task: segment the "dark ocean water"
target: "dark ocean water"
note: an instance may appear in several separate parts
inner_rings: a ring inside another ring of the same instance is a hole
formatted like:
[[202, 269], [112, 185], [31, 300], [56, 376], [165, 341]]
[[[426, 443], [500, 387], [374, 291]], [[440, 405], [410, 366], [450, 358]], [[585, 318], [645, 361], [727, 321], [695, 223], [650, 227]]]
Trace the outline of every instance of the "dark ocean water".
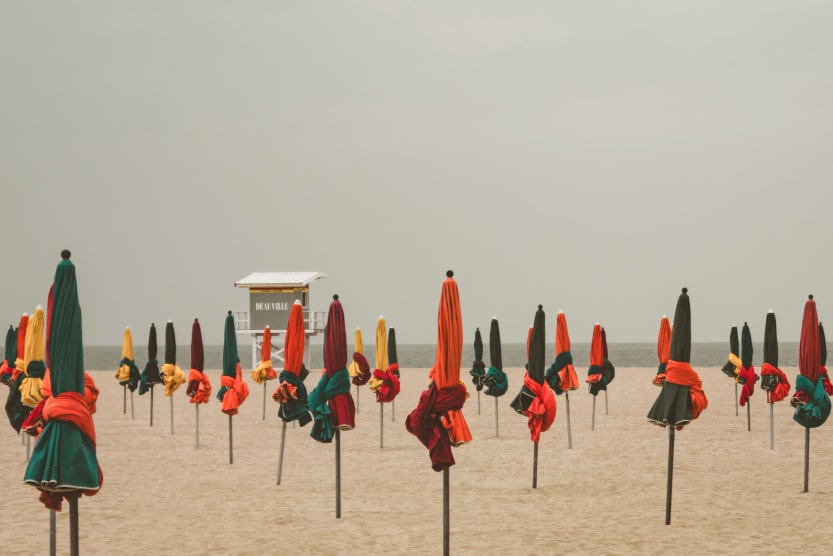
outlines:
[[[608, 345], [609, 358], [616, 367], [655, 367], [658, 363], [656, 343], [619, 343]], [[435, 350], [434, 344], [399, 344], [397, 348], [398, 360], [401, 368], [428, 368], [433, 365]], [[691, 362], [694, 367], [721, 367], [728, 359], [728, 342], [722, 343], [696, 343], [692, 345]], [[89, 370], [115, 370], [121, 358], [121, 346], [85, 346], [85, 368]], [[503, 367], [522, 367], [526, 361], [524, 344], [502, 344]], [[798, 367], [798, 342], [784, 342], [779, 345], [779, 367]], [[205, 346], [205, 369], [222, 369], [222, 346], [218, 345]], [[589, 344], [572, 343], [572, 352], [575, 366], [579, 369], [587, 367], [589, 363]], [[310, 364], [312, 369], [323, 368], [323, 348], [321, 343], [313, 343], [310, 348]], [[251, 344], [241, 342], [238, 346], [241, 363], [244, 369], [253, 368]], [[190, 345], [177, 347], [177, 363], [184, 369], [190, 368]], [[137, 364], [141, 370], [147, 361], [147, 346], [135, 345], [134, 356]], [[464, 345], [462, 367], [467, 368], [474, 360], [473, 345]], [[753, 345], [753, 363], [756, 368], [762, 364], [763, 345]], [[372, 344], [365, 344], [364, 354], [373, 367], [376, 350]], [[554, 345], [548, 344], [548, 365], [554, 360]], [[484, 362], [489, 363], [489, 345], [484, 345]], [[165, 353], [164, 346], [160, 345], [158, 351], [160, 364]], [[348, 354], [352, 356], [352, 344], [348, 344]]]

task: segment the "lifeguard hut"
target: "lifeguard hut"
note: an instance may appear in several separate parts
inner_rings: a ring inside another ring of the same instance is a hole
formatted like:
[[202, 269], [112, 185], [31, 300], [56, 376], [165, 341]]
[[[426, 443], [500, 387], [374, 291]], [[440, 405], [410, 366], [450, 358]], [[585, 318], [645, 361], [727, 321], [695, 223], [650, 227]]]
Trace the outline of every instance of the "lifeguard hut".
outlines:
[[276, 342], [281, 336], [285, 336], [291, 307], [296, 301], [300, 301], [303, 308], [305, 328], [304, 359], [306, 366], [310, 368], [309, 338], [325, 330], [327, 312], [310, 311], [310, 284], [318, 279], [326, 278], [326, 274], [315, 272], [257, 272], [249, 275], [235, 282], [235, 287], [249, 289], [249, 311], [237, 311], [235, 321], [236, 331], [241, 334], [249, 334], [252, 339], [252, 369], [259, 364], [265, 326], [269, 326], [272, 338], [271, 358], [284, 362], [284, 339]]

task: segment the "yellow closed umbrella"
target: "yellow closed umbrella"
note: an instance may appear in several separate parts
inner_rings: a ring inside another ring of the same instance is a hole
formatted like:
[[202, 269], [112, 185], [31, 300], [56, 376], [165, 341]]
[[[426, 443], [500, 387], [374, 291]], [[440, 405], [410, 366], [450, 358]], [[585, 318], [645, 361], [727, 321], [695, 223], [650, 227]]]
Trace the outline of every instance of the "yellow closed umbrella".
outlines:
[[383, 448], [383, 431], [384, 403], [393, 401], [400, 389], [399, 377], [388, 369], [388, 354], [386, 320], [381, 315], [377, 321], [375, 353], [375, 368], [373, 372], [373, 376], [368, 383], [370, 388], [376, 395], [376, 399], [380, 406], [380, 448]]
[[29, 320], [26, 331], [23, 371], [25, 376], [21, 383], [19, 388], [22, 404], [30, 408], [34, 407], [44, 398], [41, 389], [46, 369], [44, 358], [44, 312], [42, 307], [38, 306]]
[[129, 389], [131, 393], [131, 418], [135, 418], [132, 395], [138, 386], [141, 378], [139, 370], [135, 362], [134, 355], [132, 336], [130, 328], [126, 327], [124, 332], [121, 353], [121, 358], [118, 369], [115, 373], [115, 377], [123, 387], [123, 413], [126, 414], [126, 404], [127, 390]]

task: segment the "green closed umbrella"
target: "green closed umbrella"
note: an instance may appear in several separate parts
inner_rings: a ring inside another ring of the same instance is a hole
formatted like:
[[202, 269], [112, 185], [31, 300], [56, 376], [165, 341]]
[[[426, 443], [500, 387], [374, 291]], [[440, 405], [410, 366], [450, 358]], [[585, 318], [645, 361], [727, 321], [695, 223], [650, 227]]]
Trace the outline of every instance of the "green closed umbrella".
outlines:
[[60, 510], [62, 498], [67, 498], [70, 503], [71, 548], [74, 554], [78, 553], [77, 501], [80, 494], [93, 495], [101, 488], [102, 478], [96, 454], [95, 432], [90, 410], [85, 401], [85, 387], [83, 361], [82, 318], [78, 297], [75, 267], [70, 260], [70, 252], [64, 249], [54, 277], [53, 310], [49, 317], [51, 330], [49, 355], [52, 402], [44, 411], [45, 425], [35, 445], [24, 475], [24, 482], [32, 485], [41, 491], [40, 499], [48, 509]]
[[490, 366], [485, 375], [484, 382], [486, 389], [485, 394], [495, 398], [495, 423], [496, 437], [499, 436], [499, 426], [498, 397], [502, 396], [508, 391], [508, 378], [506, 374], [503, 370], [502, 357], [502, 349], [498, 319], [494, 316], [490, 324]]

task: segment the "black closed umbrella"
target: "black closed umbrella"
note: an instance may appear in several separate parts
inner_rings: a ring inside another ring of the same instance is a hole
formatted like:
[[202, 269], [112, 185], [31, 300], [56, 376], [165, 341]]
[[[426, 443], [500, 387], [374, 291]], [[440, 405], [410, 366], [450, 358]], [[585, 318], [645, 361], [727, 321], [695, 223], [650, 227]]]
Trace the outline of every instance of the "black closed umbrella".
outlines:
[[484, 347], [481, 334], [478, 327], [475, 332], [474, 347], [474, 359], [470, 373], [472, 377], [472, 382], [476, 389], [478, 402], [478, 416], [480, 413], [480, 392], [484, 389], [486, 374], [485, 364], [483, 361], [483, 353]]
[[735, 401], [736, 417], [739, 413], [738, 408], [738, 376], [742, 363], [739, 356], [740, 352], [738, 330], [736, 325], [732, 325], [730, 332], [730, 350], [727, 363], [721, 369], [728, 377], [732, 378], [735, 385]]
[[154, 398], [153, 387], [158, 384], [162, 383], [162, 379], [157, 358], [157, 334], [154, 322], [150, 328], [148, 342], [148, 361], [140, 376], [139, 395], [142, 395], [149, 391], [150, 393], [150, 426], [153, 426], [153, 406]]
[[486, 373], [484, 380], [486, 395], [494, 397], [495, 401], [495, 421], [496, 437], [499, 436], [498, 397], [502, 396], [508, 391], [508, 378], [506, 374], [503, 370], [502, 357], [502, 350], [499, 325], [496, 317], [491, 320], [489, 345], [490, 349], [490, 366]]

